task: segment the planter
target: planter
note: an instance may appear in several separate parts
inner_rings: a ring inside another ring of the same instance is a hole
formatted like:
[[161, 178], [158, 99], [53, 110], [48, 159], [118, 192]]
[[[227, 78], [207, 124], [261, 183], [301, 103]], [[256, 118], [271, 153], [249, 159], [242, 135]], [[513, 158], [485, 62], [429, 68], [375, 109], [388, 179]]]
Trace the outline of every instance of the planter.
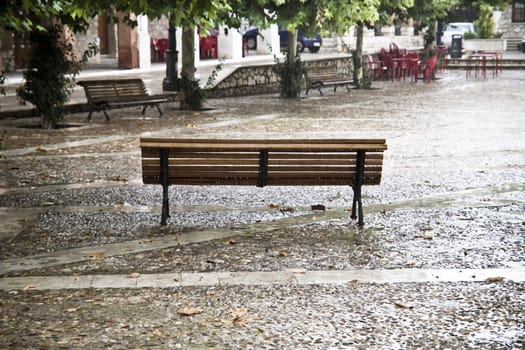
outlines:
[[463, 50], [466, 51], [506, 51], [506, 39], [463, 39]]

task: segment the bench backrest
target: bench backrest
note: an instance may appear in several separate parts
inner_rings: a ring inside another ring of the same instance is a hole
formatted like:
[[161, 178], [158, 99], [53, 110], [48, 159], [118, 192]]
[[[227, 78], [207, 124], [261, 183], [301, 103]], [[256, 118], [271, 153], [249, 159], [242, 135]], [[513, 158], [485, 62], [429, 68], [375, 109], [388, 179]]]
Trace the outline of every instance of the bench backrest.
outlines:
[[117, 100], [120, 98], [128, 98], [136, 96], [138, 97], [145, 96], [149, 96], [145, 85], [142, 79], [118, 79], [116, 80], [89, 80], [78, 82], [84, 89], [88, 102], [93, 103], [104, 101], [110, 101]]
[[370, 139], [296, 140], [217, 140], [141, 138], [142, 162], [142, 174], [144, 184], [163, 184], [161, 173], [163, 166], [167, 171], [167, 180], [169, 184], [193, 185], [255, 185], [259, 186], [274, 185], [352, 185], [356, 182], [358, 165], [363, 163], [363, 185], [380, 184], [383, 159], [383, 152], [387, 147], [384, 139]]
[[341, 74], [338, 74], [337, 70], [337, 66], [333, 65], [327, 65], [325, 66], [314, 66], [306, 68], [306, 77], [311, 81], [328, 81], [337, 79], [341, 79]]

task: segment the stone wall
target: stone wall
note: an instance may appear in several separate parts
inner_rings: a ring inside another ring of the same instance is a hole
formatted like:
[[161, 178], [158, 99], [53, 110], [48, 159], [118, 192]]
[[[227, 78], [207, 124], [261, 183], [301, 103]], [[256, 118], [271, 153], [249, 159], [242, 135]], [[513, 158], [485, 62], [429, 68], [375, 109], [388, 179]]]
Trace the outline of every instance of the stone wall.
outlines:
[[[273, 71], [274, 64], [267, 64], [265, 65], [250, 66], [244, 67], [239, 67], [210, 90], [210, 96], [215, 98], [222, 97], [243, 96], [270, 93], [275, 93], [279, 92], [279, 76]], [[305, 61], [304, 64], [306, 69], [313, 66], [329, 66], [336, 65], [338, 73], [343, 77], [350, 78], [352, 75], [352, 67], [351, 56], [330, 59], [314, 60]]]
[[503, 33], [503, 38], [525, 38], [525, 23], [512, 23], [512, 7], [508, 6], [506, 11], [503, 12], [498, 22], [498, 28], [501, 33]]

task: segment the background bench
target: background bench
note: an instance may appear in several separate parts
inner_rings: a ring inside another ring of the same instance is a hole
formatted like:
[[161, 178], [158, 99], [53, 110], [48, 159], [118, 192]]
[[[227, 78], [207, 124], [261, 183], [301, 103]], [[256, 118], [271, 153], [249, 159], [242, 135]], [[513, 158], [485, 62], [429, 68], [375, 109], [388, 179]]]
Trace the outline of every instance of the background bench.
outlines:
[[350, 90], [349, 85], [353, 85], [353, 80], [348, 77], [344, 76], [337, 71], [337, 66], [333, 65], [329, 65], [325, 66], [314, 66], [306, 68], [305, 80], [306, 84], [306, 89], [305, 93], [307, 96], [310, 89], [316, 89], [323, 95], [321, 88], [333, 86], [335, 93], [338, 86], [345, 86], [348, 92]]
[[384, 139], [296, 140], [227, 140], [140, 138], [140, 144], [142, 155], [142, 175], [144, 184], [159, 184], [163, 186], [163, 199], [161, 224], [165, 225], [169, 216], [168, 185], [254, 185], [259, 187], [270, 186], [333, 186], [340, 185], [351, 186], [354, 193], [351, 218], [358, 218], [359, 225], [363, 225], [363, 213], [361, 199], [361, 185], [379, 185], [382, 171], [383, 153], [387, 147]]
[[142, 79], [116, 79], [114, 80], [88, 80], [78, 82], [84, 89], [89, 108], [88, 120], [91, 120], [92, 113], [96, 111], [102, 111], [105, 115], [106, 119], [110, 120], [106, 110], [111, 107], [124, 107], [138, 105], [143, 105], [142, 114], [144, 114], [147, 107], [156, 107], [160, 115], [163, 114], [159, 104], [162, 103], [175, 101], [177, 93], [157, 95], [149, 95]]

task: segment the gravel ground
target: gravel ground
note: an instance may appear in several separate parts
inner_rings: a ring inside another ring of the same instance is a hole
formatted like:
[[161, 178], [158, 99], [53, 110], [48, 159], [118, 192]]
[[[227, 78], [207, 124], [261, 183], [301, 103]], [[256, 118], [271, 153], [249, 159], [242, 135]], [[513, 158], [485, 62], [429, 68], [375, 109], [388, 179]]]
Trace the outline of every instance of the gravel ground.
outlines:
[[[378, 90], [341, 92], [286, 102], [275, 95], [209, 100], [207, 112], [193, 113], [167, 109], [163, 119], [149, 113], [144, 119], [136, 109], [111, 111], [112, 122], [85, 123], [85, 115], [67, 116], [67, 123], [83, 127], [49, 131], [26, 127], [38, 124], [38, 120], [0, 120], [0, 128], [7, 131], [0, 171], [0, 209], [8, 210], [17, 229], [0, 231], [0, 260], [95, 245], [168, 236], [176, 237], [205, 229], [244, 230], [241, 235], [131, 254], [124, 252], [120, 255], [27, 271], [15, 271], [1, 277], [179, 272], [250, 271], [380, 269], [525, 268], [525, 128], [525, 71], [506, 71], [498, 79], [465, 79], [463, 72], [446, 72], [433, 84], [377, 83]], [[346, 284], [196, 287], [124, 290], [0, 291], [0, 348], [228, 349], [524, 349], [525, 330], [525, 287], [522, 283], [502, 282], [370, 284], [350, 282]], [[167, 228], [159, 230], [161, 187], [141, 185], [139, 143], [140, 135], [192, 137], [387, 138], [382, 185], [364, 188], [365, 227], [361, 230], [348, 220], [352, 190], [339, 187], [280, 187], [273, 188], [181, 186], [169, 189], [173, 215]], [[311, 205], [326, 205], [326, 212], [312, 212]], [[179, 314], [181, 308], [190, 308], [191, 317]]]
[[[0, 315], [1, 333], [0, 348], [71, 348], [156, 349], [521, 349], [525, 346], [523, 334], [525, 294], [525, 285], [511, 283], [399, 284], [387, 285], [350, 283], [344, 285], [280, 286], [236, 286], [232, 287], [125, 290], [96, 290], [0, 293], [1, 310]], [[184, 317], [180, 312], [194, 314]], [[22, 336], [20, 330], [27, 330]]]

